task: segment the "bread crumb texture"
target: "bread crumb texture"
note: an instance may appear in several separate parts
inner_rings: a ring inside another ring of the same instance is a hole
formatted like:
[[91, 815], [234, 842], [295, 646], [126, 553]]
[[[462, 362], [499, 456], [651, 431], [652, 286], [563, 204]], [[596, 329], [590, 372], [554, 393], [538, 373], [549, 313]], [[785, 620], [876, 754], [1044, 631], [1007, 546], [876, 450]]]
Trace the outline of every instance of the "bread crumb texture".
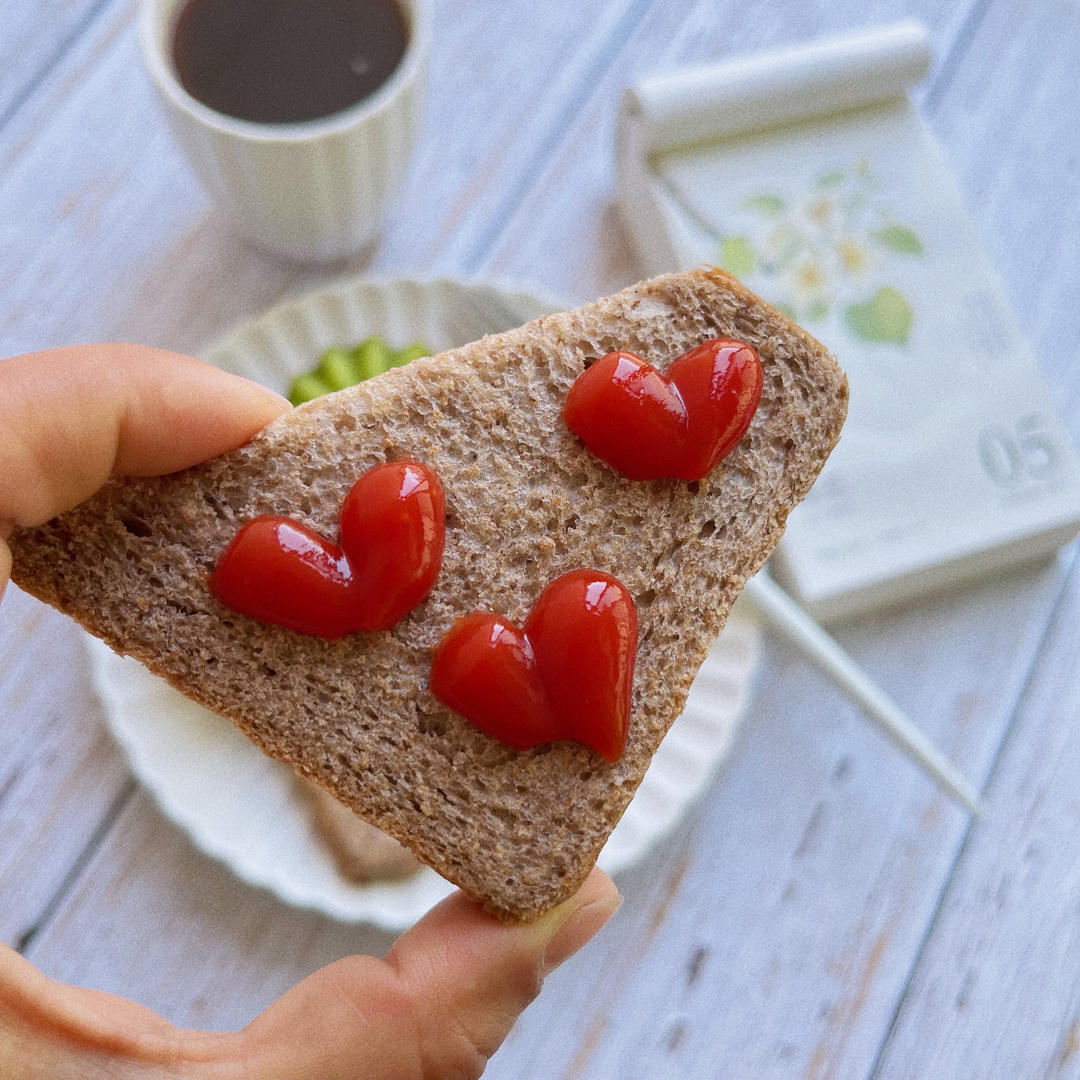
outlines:
[[[116, 480], [70, 513], [12, 537], [16, 584], [73, 616], [118, 651], [136, 657], [187, 695], [232, 720], [264, 750], [328, 789], [502, 918], [528, 920], [562, 901], [581, 883], [638, 785], [739, 592], [779, 540], [788, 514], [808, 490], [838, 437], [846, 410], [847, 380], [823, 346], [721, 271], [705, 269], [653, 279], [589, 305], [416, 362], [294, 410], [236, 451], [169, 478]], [[516, 753], [438, 703], [427, 687], [433, 648], [456, 617], [474, 610], [497, 611], [520, 623], [547, 582], [582, 565], [608, 571], [622, 580], [636, 600], [640, 626], [629, 736], [625, 755], [613, 765], [578, 743], [563, 742]], [[239, 527], [259, 513], [287, 514], [336, 540], [343, 496], [366, 468], [406, 456], [435, 468], [448, 496], [443, 568], [431, 595], [392, 630], [327, 641], [251, 620], [222, 607], [207, 589], [208, 574]], [[663, 371], [675, 356], [717, 335], [736, 337], [757, 348], [766, 373], [761, 401], [745, 440], [702, 481], [631, 481], [590, 455], [560, 420], [564, 398], [580, 371], [610, 350], [629, 349]]]

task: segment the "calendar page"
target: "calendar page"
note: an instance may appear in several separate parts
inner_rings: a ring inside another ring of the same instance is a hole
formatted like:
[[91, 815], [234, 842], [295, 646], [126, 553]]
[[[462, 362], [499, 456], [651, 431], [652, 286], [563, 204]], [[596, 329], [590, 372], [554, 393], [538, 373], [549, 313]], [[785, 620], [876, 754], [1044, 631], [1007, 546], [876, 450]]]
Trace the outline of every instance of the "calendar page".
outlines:
[[724, 267], [811, 332], [834, 352], [852, 383], [849, 417], [839, 445], [805, 502], [791, 515], [784, 539], [770, 564], [775, 575], [816, 618], [835, 619], [1050, 553], [1080, 530], [1080, 463], [1053, 408], [1052, 398], [982, 247], [939, 147], [905, 90], [926, 68], [929, 56], [921, 27], [907, 25], [680, 75], [674, 88], [660, 80], [627, 94], [620, 123], [619, 168], [620, 206], [649, 274], [708, 262]]

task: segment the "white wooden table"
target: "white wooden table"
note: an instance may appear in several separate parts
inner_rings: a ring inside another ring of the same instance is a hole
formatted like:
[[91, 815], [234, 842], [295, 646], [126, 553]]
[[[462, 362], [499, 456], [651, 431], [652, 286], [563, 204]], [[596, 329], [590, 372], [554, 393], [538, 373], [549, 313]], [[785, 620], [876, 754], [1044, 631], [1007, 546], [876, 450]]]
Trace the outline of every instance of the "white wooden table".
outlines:
[[[845, 646], [984, 792], [988, 815], [973, 824], [894, 751], [799, 655], [769, 643], [748, 718], [727, 767], [672, 840], [619, 880], [626, 904], [598, 941], [556, 973], [489, 1067], [488, 1077], [531, 1078], [779, 1077], [973, 1080], [1080, 1077], [1080, 568], [1072, 548], [1053, 564], [862, 621], [841, 634]], [[937, 61], [919, 99], [950, 160], [1072, 435], [1080, 442], [1080, 9], [1075, 0], [614, 0], [580, 3], [438, 0], [425, 137], [383, 238], [370, 261], [312, 273], [267, 258], [237, 240], [210, 204], [173, 145], [137, 53], [132, 0], [3, 0], [0, 16], [0, 356], [80, 340], [127, 339], [189, 352], [282, 296], [337, 273], [476, 276], [535, 287], [573, 303], [622, 287], [638, 276], [612, 208], [612, 123], [621, 86], [650, 71], [912, 15], [930, 26]], [[12, 589], [0, 610], [0, 932], [50, 975], [128, 995], [184, 1025], [237, 1028], [306, 973], [349, 951], [385, 951], [389, 935], [291, 909], [198, 852], [133, 779], [104, 726], [75, 627]]]

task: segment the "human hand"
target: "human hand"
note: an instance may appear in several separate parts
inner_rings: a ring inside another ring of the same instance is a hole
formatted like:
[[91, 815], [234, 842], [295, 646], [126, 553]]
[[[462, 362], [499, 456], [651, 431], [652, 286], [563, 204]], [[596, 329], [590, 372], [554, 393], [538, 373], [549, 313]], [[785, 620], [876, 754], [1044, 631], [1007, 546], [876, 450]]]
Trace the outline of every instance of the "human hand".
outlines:
[[[0, 1074], [7, 1080], [179, 1077], [212, 1080], [416, 1080], [477, 1077], [550, 971], [594, 935], [618, 907], [618, 896], [608, 876], [595, 869], [575, 897], [528, 925], [498, 923], [460, 893], [448, 898], [396, 941], [384, 959], [352, 955], [319, 970], [284, 994], [241, 1032], [218, 1034], [181, 1029], [139, 1005], [103, 992], [66, 986], [44, 976], [13, 950], [0, 945]], [[270, 391], [187, 357], [131, 345], [98, 345], [51, 350], [0, 362], [0, 592], [11, 570], [11, 553], [5, 541], [14, 526], [37, 526], [89, 496], [112, 474], [149, 475], [179, 470], [239, 445], [289, 406]]]
[[112, 475], [156, 475], [179, 470], [239, 446], [289, 406], [284, 399], [253, 382], [235, 377], [193, 358], [140, 346], [103, 344], [52, 349], [0, 361], [0, 593], [10, 574], [12, 556], [5, 541], [15, 525], [35, 527], [92, 495]]

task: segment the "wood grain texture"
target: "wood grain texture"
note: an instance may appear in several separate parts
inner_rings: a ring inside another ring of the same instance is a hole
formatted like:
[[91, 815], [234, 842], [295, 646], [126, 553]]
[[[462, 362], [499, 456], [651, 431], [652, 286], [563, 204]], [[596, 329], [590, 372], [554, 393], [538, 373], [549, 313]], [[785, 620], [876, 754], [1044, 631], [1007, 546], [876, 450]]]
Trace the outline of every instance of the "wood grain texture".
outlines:
[[1080, 622], [1080, 565], [1074, 564], [1000, 759], [986, 786], [990, 813], [971, 830], [882, 1057], [879, 1080], [916, 1076], [1050, 1078], [1077, 1076], [1080, 1069], [1080, 813], [1077, 779], [1080, 774], [1080, 671], [1076, 663], [1076, 629]]
[[127, 767], [107, 731], [91, 687], [81, 637], [65, 619], [9, 585], [0, 612], [0, 763], [0, 939], [22, 945], [41, 930], [57, 897], [62, 896], [69, 879], [108, 828], [131, 789]]
[[[1065, 561], [861, 622], [843, 631], [843, 644], [973, 780], [986, 784], [987, 819], [973, 826], [902, 759], [798, 655], [773, 644], [761, 668], [751, 716], [724, 771], [675, 836], [619, 880], [626, 903], [600, 939], [554, 974], [485, 1074], [498, 1080], [614, 1080], [725, 1076], [950, 1080], [1080, 1076], [1080, 992], [1077, 981], [1076, 633], [1080, 570]], [[1080, 10], [1072, 0], [871, 0], [867, 3], [620, 0], [602, 5], [435, 4], [435, 48], [423, 140], [382, 238], [368, 259], [317, 270], [271, 261], [237, 239], [200, 190], [172, 143], [139, 62], [129, 0], [38, 5], [16, 0], [0, 34], [0, 221], [0, 356], [70, 340], [125, 337], [189, 351], [288, 292], [345, 272], [475, 274], [534, 285], [571, 303], [616, 289], [638, 275], [611, 207], [611, 128], [621, 86], [648, 71], [914, 14], [930, 25], [936, 65], [920, 96], [1070, 429], [1079, 443], [1080, 129], [1075, 122]], [[12, 593], [0, 609], [0, 937], [27, 942], [29, 955], [50, 974], [131, 995], [180, 1023], [235, 1028], [301, 976], [349, 950], [383, 952], [389, 937], [286, 908], [196, 851], [141, 792], [132, 797], [121, 758], [104, 736], [73, 628]]]
[[388, 935], [368, 927], [350, 926], [288, 907], [266, 893], [239, 882], [228, 869], [195, 849], [181, 830], [162, 818], [142, 791], [118, 815], [114, 829], [89, 862], [75, 887], [26, 955], [48, 973], [68, 981], [86, 982], [90, 971], [96, 987], [133, 997], [179, 1024], [218, 1030], [238, 1029], [286, 989], [317, 968], [351, 952], [383, 953], [391, 941]]
[[3, 10], [0, 46], [0, 125], [10, 120], [55, 68], [63, 67], [66, 50], [83, 37], [109, 0], [6, 0]]
[[983, 4], [961, 54], [953, 59], [928, 103], [929, 116], [968, 200], [982, 242], [1002, 278], [1024, 332], [1035, 349], [1042, 372], [1055, 389], [1055, 401], [1073, 436], [1074, 446], [1080, 446], [1080, 390], [1073, 370], [1080, 351], [1080, 272], [1077, 259], [1076, 221], [1080, 220], [1080, 125], [1074, 120], [1080, 97], [1080, 6], [1070, 0], [1022, 0], [1016, 4]]

